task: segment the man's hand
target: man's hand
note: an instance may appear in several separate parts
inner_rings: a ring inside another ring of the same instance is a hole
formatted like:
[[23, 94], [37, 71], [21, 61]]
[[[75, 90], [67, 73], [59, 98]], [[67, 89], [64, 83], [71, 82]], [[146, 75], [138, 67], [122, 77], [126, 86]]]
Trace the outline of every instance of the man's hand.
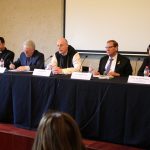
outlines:
[[97, 71], [93, 70], [92, 73], [94, 75], [99, 75], [101, 74]]
[[114, 76], [115, 77], [116, 75], [116, 77], [121, 75], [120, 74], [112, 71], [107, 74], [109, 76]]
[[59, 67], [53, 67], [52, 70], [53, 74], [62, 74], [62, 69]]
[[15, 65], [11, 63], [9, 66], [9, 67], [11, 70], [15, 69]]
[[27, 70], [26, 66], [21, 66], [16, 69], [18, 71], [27, 71]]

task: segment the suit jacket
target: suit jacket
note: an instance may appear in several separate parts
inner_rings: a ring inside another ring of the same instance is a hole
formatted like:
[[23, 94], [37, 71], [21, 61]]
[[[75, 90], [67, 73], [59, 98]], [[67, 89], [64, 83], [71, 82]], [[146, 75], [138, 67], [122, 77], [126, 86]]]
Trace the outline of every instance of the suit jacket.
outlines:
[[[132, 75], [132, 68], [130, 62], [131, 61], [127, 58], [119, 54], [118, 53], [116, 64], [114, 72], [115, 70], [115, 72], [120, 74], [120, 76], [127, 76]], [[102, 57], [99, 64], [99, 70], [98, 70], [100, 74], [104, 74], [105, 68], [105, 64], [106, 66], [107, 61], [109, 58], [108, 54], [107, 56]]]
[[142, 76], [144, 76], [144, 70], [147, 65], [150, 69], [150, 56], [149, 56], [145, 58], [144, 59], [144, 60], [137, 74], [137, 75]]
[[14, 58], [14, 52], [11, 51], [6, 48], [0, 53], [0, 59], [3, 59], [4, 61], [4, 68], [5, 66], [8, 70], [9, 68], [10, 63], [12, 63]]
[[40, 53], [39, 51], [35, 50], [31, 58], [30, 57], [30, 62], [26, 62], [28, 61], [26, 56], [24, 52], [22, 52], [20, 56], [16, 62], [14, 62], [14, 64], [16, 68], [20, 66], [29, 66], [31, 71], [35, 69], [35, 68], [40, 69], [44, 69], [44, 54]]

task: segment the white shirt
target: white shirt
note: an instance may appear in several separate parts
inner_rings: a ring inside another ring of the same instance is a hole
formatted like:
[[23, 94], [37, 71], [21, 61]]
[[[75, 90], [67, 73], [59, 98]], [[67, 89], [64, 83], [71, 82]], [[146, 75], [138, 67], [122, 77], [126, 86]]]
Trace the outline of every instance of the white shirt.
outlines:
[[[62, 73], [65, 74], [71, 74], [72, 72], [76, 72], [80, 71], [81, 65], [81, 59], [79, 53], [77, 52], [73, 57], [72, 62], [74, 67], [66, 68], [62, 69]], [[58, 65], [56, 56], [54, 55], [51, 60], [51, 62], [47, 65], [46, 69], [51, 69], [51, 67], [57, 67]]]
[[105, 66], [105, 71], [110, 61], [110, 59], [114, 59], [113, 60], [111, 64], [110, 71], [108, 72], [114, 72], [115, 70], [117, 59], [118, 55], [117, 53], [114, 57], [110, 57], [109, 55], [109, 60], [108, 58], [107, 62]]

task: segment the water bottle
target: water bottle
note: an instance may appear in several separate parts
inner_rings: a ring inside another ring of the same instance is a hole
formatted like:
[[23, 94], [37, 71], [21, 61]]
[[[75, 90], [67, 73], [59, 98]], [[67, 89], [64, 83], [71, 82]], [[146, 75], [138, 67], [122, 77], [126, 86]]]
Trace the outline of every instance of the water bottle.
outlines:
[[144, 75], [145, 77], [149, 77], [149, 67], [147, 65], [144, 70]]
[[0, 67], [2, 67], [3, 69], [4, 65], [4, 61], [1, 57], [0, 63]]
[[91, 74], [93, 70], [94, 70], [91, 64], [89, 66], [89, 70], [88, 70]]

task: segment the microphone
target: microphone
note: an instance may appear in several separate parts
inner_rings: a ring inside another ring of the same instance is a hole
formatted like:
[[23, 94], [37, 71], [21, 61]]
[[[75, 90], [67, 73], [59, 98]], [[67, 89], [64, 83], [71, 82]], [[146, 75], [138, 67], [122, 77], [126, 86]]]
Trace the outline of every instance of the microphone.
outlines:
[[48, 69], [49, 67], [50, 66], [45, 64], [49, 59], [53, 57], [53, 55], [50, 55], [47, 59], [46, 58], [44, 62], [45, 66], [45, 69]]
[[135, 63], [135, 67], [134, 72], [135, 70], [134, 74], [136, 75], [137, 70], [137, 66], [138, 62], [140, 59], [140, 57], [138, 57]]
[[85, 60], [88, 56], [86, 55], [82, 61], [80, 66], [80, 70], [79, 68], [80, 71]]
[[46, 60], [45, 58], [45, 62], [49, 60], [49, 59], [53, 57], [53, 55], [50, 55]]

